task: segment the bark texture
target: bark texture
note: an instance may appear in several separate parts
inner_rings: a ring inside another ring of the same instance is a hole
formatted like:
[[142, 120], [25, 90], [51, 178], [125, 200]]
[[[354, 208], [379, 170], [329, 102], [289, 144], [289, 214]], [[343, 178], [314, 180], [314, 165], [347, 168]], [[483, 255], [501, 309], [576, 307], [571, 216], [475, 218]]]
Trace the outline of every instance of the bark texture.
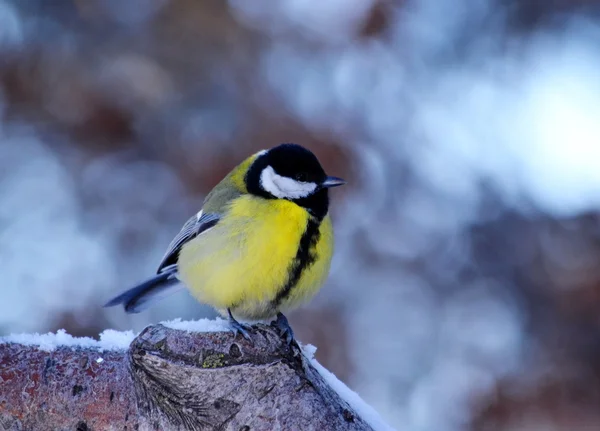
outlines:
[[277, 430], [367, 430], [371, 429], [336, 392], [332, 390], [295, 345], [287, 346], [272, 327], [258, 324], [253, 334], [253, 344], [226, 332], [190, 333], [157, 325], [146, 328], [131, 344], [128, 351], [99, 352], [95, 349], [62, 347], [50, 352], [17, 344], [0, 344], [0, 430], [227, 430], [244, 431]]

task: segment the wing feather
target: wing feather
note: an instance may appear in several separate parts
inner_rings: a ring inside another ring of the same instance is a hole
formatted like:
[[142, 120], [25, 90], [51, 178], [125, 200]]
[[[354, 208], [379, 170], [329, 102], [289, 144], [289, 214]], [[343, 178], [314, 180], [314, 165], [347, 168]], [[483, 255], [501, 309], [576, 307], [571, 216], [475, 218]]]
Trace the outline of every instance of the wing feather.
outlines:
[[220, 214], [212, 213], [208, 213], [204, 214], [202, 211], [189, 219], [184, 225], [180, 231], [175, 237], [170, 244], [158, 267], [157, 273], [161, 273], [167, 269], [172, 267], [172, 265], [176, 265], [179, 252], [184, 244], [216, 225], [220, 218]]

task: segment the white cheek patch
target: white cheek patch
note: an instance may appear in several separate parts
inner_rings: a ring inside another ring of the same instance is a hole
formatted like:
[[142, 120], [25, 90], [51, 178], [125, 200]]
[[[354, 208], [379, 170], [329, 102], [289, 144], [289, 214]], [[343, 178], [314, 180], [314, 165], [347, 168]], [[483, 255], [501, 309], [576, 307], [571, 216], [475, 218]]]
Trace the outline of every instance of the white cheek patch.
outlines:
[[316, 183], [308, 182], [302, 182], [286, 177], [278, 175], [271, 166], [267, 166], [261, 173], [260, 181], [263, 189], [278, 198], [297, 199], [305, 197], [309, 195], [315, 191], [317, 187]]

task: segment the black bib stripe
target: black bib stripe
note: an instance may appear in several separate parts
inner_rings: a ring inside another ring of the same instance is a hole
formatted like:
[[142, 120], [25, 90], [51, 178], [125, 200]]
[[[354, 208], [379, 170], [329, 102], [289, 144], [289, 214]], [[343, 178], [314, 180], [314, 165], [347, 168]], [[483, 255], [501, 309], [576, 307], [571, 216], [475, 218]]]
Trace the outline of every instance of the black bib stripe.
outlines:
[[288, 280], [284, 287], [279, 291], [272, 303], [274, 308], [278, 309], [280, 306], [290, 294], [292, 290], [298, 283], [304, 271], [310, 267], [317, 260], [316, 250], [316, 246], [320, 237], [320, 220], [310, 216], [306, 229], [299, 242], [299, 247], [296, 255], [290, 266]]

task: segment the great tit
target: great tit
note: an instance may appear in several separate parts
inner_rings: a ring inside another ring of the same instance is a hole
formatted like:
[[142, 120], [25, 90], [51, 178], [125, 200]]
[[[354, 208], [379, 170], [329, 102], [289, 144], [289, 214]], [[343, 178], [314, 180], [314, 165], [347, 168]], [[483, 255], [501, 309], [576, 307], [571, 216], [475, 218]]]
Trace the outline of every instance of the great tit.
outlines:
[[311, 298], [323, 285], [328, 275], [333, 251], [333, 235], [331, 219], [328, 213], [329, 203], [328, 188], [346, 184], [342, 178], [327, 176], [315, 155], [300, 145], [286, 143], [252, 155], [231, 171], [207, 196], [200, 211], [189, 219], [170, 244], [158, 267], [157, 274], [109, 301], [105, 306], [123, 305], [126, 313], [137, 313], [144, 309], [151, 300], [166, 296], [184, 285], [201, 302], [212, 306], [229, 319], [234, 334], [240, 333], [250, 341], [249, 326], [238, 322], [235, 317], [246, 320], [261, 320], [273, 318], [282, 335], [289, 343], [294, 339], [293, 331], [282, 311], [293, 309]]

